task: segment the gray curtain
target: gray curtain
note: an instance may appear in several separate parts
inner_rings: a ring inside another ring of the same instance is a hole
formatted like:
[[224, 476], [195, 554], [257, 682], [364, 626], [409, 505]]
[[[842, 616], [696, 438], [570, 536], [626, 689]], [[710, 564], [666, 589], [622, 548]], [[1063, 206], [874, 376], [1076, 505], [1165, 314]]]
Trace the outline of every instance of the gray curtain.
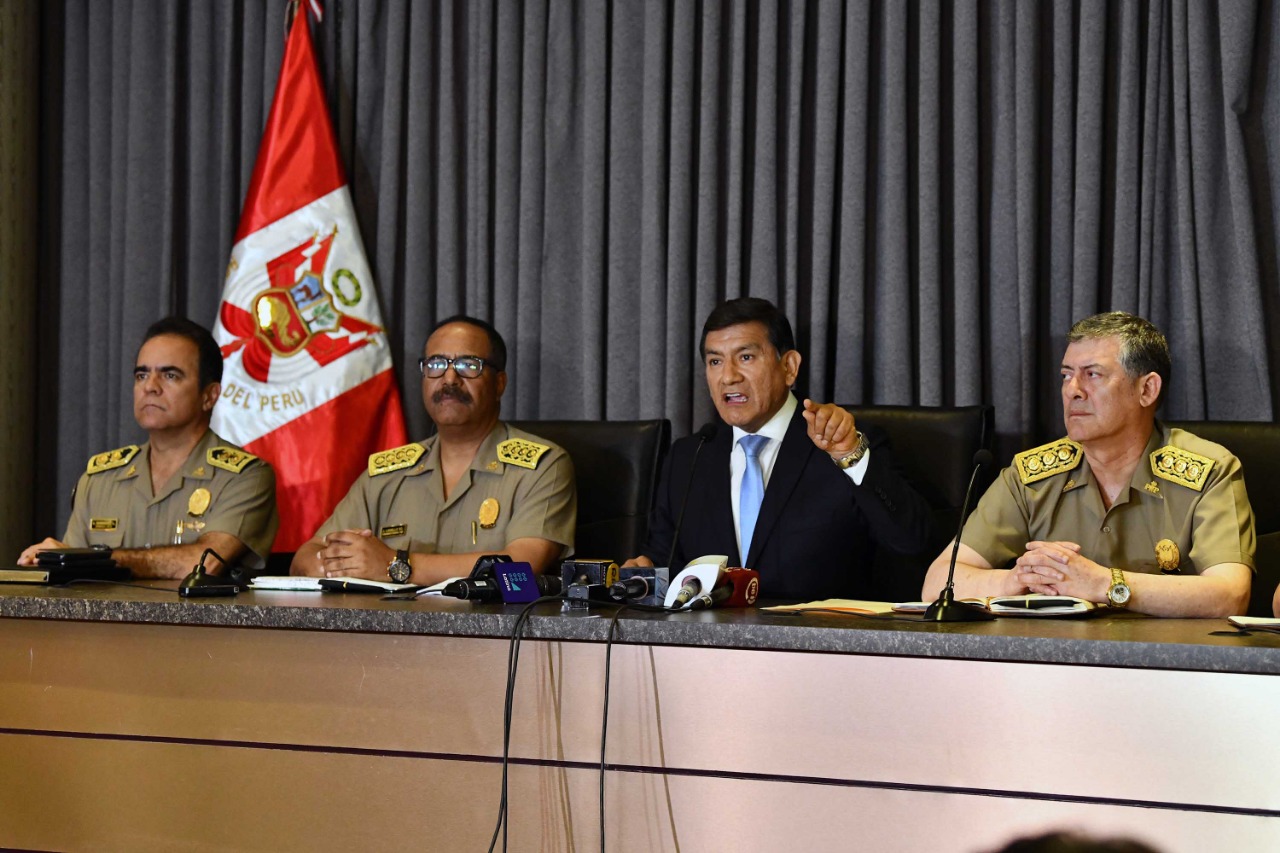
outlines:
[[[1276, 338], [1277, 41], [1271, 5], [1248, 2], [965, 2], [603, 2], [599, 0], [327, 0], [325, 21], [314, 29], [335, 123], [396, 355], [411, 435], [427, 432], [413, 361], [432, 322], [460, 310], [493, 319], [512, 349], [505, 414], [525, 419], [670, 417], [681, 433], [712, 416], [696, 353], [701, 321], [718, 300], [748, 293], [776, 300], [794, 320], [804, 360], [801, 383], [823, 401], [936, 405], [994, 403], [1005, 452], [1061, 433], [1057, 367], [1070, 321], [1102, 309], [1119, 308], [1147, 315], [1170, 335], [1176, 365], [1165, 413], [1174, 418], [1269, 419], [1280, 351]], [[40, 371], [50, 385], [40, 451], [44, 529], [60, 532], [72, 483], [90, 453], [136, 440], [128, 375], [142, 329], [161, 314], [178, 310], [210, 324], [283, 48], [281, 2], [146, 2], [67, 0], [44, 10], [45, 139]]]

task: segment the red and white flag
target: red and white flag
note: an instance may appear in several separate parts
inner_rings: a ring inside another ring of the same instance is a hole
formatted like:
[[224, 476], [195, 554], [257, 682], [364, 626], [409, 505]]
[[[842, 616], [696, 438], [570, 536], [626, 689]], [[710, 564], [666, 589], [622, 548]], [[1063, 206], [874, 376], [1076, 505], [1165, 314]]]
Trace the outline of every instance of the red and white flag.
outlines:
[[222, 396], [213, 413], [213, 428], [224, 438], [269, 461], [275, 467], [281, 524], [274, 551], [293, 551], [314, 533], [362, 470], [371, 452], [406, 443], [405, 427], [387, 339], [318, 74], [306, 13], [299, 12], [291, 26], [276, 91], [230, 259], [219, 317], [213, 332], [225, 359]]

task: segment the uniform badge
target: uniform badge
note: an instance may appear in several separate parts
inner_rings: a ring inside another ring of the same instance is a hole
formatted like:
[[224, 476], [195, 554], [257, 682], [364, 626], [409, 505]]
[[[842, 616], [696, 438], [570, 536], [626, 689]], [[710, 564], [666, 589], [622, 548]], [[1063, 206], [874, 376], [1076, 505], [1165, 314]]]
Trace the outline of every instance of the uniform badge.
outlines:
[[1168, 445], [1150, 453], [1150, 464], [1152, 472], [1155, 476], [1197, 491], [1202, 491], [1214, 464], [1214, 460], [1172, 445]]
[[1162, 573], [1170, 574], [1178, 572], [1180, 561], [1180, 554], [1177, 544], [1171, 540], [1166, 538], [1158, 541], [1155, 545], [1155, 551], [1158, 565]]
[[386, 525], [379, 528], [379, 538], [387, 538], [403, 536], [407, 533], [407, 524], [396, 524], [392, 525]]
[[516, 438], [503, 441], [497, 447], [497, 457], [501, 462], [529, 469], [536, 469], [540, 459], [545, 453], [551, 449], [549, 446], [526, 440]]
[[193, 491], [188, 502], [188, 513], [192, 516], [202, 516], [207, 510], [211, 502], [211, 495], [207, 488], [200, 487]]
[[485, 529], [491, 529], [496, 525], [500, 512], [500, 506], [496, 499], [489, 497], [484, 500], [480, 506], [478, 518], [481, 527]]
[[200, 477], [206, 476], [206, 472], [204, 466], [202, 465], [193, 470], [193, 476]]
[[1144, 486], [1145, 491], [1153, 495], [1159, 496], [1161, 494], [1159, 486], [1154, 479]]
[[91, 475], [104, 471], [121, 467], [130, 462], [140, 449], [136, 444], [98, 454], [89, 459], [85, 472]]
[[491, 471], [497, 471], [500, 467], [498, 462], [496, 460], [492, 460], [486, 465], [486, 470]]
[[371, 454], [368, 460], [368, 472], [370, 476], [376, 476], [411, 467], [425, 454], [426, 450], [419, 442]]
[[208, 449], [206, 456], [206, 461], [215, 467], [235, 473], [239, 473], [258, 457], [244, 451], [225, 446], [220, 446]]
[[115, 531], [118, 527], [118, 518], [91, 518], [89, 526], [91, 531]]
[[1062, 439], [1014, 455], [1014, 466], [1023, 484], [1027, 485], [1075, 468], [1078, 464], [1082, 455], [1080, 445], [1068, 439]]

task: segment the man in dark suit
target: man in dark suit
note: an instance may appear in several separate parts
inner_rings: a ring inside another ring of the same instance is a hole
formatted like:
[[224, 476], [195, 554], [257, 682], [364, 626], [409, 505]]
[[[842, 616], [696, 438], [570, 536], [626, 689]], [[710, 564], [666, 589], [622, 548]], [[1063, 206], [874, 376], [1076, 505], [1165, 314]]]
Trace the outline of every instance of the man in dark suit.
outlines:
[[[720, 304], [704, 323], [701, 348], [708, 387], [722, 423], [674, 443], [658, 491], [647, 547], [626, 565], [667, 565], [682, 567], [690, 560], [706, 554], [728, 554], [729, 563], [759, 570], [763, 595], [772, 599], [860, 598], [868, 596], [869, 568], [877, 545], [901, 554], [923, 553], [931, 540], [931, 509], [896, 470], [887, 438], [873, 429], [859, 430], [851, 413], [838, 406], [805, 400], [802, 406], [791, 392], [802, 360], [786, 315], [766, 299], [740, 298]], [[687, 507], [674, 552], [671, 545], [682, 505]]]

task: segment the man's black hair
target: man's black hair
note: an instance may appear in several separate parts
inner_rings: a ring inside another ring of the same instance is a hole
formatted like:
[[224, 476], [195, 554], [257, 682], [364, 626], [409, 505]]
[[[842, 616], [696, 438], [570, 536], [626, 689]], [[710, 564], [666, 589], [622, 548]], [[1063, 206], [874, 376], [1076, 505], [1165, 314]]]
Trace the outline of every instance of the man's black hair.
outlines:
[[[462, 323], [471, 325], [482, 330], [488, 338], [490, 351], [485, 360], [498, 372], [504, 371], [507, 360], [507, 352], [504, 340], [501, 335], [492, 324], [484, 320], [463, 314], [457, 314], [439, 321], [428, 333], [427, 339], [442, 327], [454, 323]], [[423, 342], [424, 355], [433, 355], [425, 352], [426, 341]]]
[[204, 327], [187, 318], [178, 316], [169, 316], [157, 321], [149, 326], [145, 334], [142, 344], [158, 336], [171, 335], [185, 338], [196, 345], [198, 352], [198, 379], [201, 390], [214, 382], [221, 382], [223, 371], [223, 358], [219, 347], [209, 331]]
[[723, 302], [713, 310], [704, 323], [699, 347], [701, 356], [705, 359], [705, 344], [708, 333], [751, 322], [760, 322], [766, 327], [769, 340], [775, 349], [778, 357], [795, 348], [795, 340], [791, 325], [784, 313], [768, 300], [755, 297], [743, 297]]

